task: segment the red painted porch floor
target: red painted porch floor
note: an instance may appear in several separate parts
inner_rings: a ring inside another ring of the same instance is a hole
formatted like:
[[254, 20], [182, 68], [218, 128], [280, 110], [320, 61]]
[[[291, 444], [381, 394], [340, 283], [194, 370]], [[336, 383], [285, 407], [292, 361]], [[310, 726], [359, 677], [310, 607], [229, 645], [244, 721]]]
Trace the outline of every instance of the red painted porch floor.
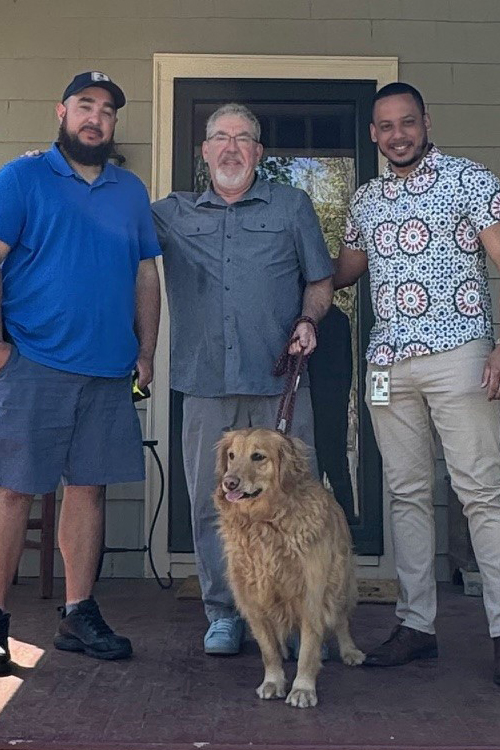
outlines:
[[[180, 750], [199, 748], [210, 750], [276, 750], [418, 748], [500, 748], [500, 690], [492, 682], [492, 648], [480, 599], [464, 597], [459, 587], [440, 587], [438, 633], [441, 658], [390, 669], [347, 668], [337, 661], [329, 662], [320, 673], [318, 688], [320, 703], [316, 709], [293, 709], [281, 701], [261, 702], [253, 692], [263, 673], [256, 644], [249, 642], [240, 656], [227, 658], [206, 657], [201, 649], [205, 623], [200, 602], [176, 600], [171, 590], [162, 592], [153, 581], [106, 580], [97, 584], [96, 595], [106, 618], [117, 631], [131, 637], [135, 651], [134, 659], [124, 662], [103, 663], [80, 655], [56, 652], [51, 645], [59, 600], [39, 600], [36, 581], [23, 582], [15, 588], [11, 599], [13, 654], [19, 665], [12, 676], [0, 678], [0, 749], [21, 750]], [[364, 649], [384, 638], [394, 623], [393, 605], [360, 604], [352, 626], [358, 644]], [[291, 675], [296, 665], [289, 664], [286, 671]], [[63, 589], [59, 581], [56, 594]]]

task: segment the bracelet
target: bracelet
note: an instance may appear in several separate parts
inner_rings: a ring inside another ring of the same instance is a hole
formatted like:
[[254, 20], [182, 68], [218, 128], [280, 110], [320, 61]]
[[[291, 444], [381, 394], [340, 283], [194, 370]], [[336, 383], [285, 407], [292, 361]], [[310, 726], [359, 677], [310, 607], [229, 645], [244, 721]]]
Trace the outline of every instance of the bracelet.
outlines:
[[313, 328], [315, 333], [316, 339], [318, 336], [318, 327], [316, 321], [310, 317], [308, 316], [301, 316], [295, 320], [293, 326], [292, 332], [296, 330], [297, 325], [302, 322], [309, 323]]
[[500, 344], [500, 338], [499, 338], [495, 340], [495, 346], [499, 346]]

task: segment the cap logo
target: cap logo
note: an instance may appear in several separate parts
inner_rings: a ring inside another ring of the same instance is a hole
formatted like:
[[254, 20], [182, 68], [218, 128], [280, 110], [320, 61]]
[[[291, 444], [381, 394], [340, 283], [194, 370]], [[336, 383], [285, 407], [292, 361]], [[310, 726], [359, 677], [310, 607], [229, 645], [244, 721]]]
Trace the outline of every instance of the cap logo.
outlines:
[[93, 71], [95, 72], [91, 72], [91, 77], [92, 81], [97, 81], [95, 82], [102, 81], [110, 81], [109, 77], [103, 73], [98, 71]]

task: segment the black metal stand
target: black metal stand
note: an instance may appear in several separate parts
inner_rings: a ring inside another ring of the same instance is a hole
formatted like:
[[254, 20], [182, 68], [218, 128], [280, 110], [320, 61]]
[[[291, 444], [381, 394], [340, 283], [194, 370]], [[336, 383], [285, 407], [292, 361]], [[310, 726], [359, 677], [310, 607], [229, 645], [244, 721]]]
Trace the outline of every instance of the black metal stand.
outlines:
[[[103, 539], [102, 549], [96, 575], [96, 581], [98, 581], [101, 575], [104, 557], [105, 553], [138, 552], [148, 552], [150, 564], [154, 575], [157, 582], [161, 588], [166, 589], [170, 588], [172, 584], [172, 579], [170, 573], [168, 573], [168, 584], [163, 584], [156, 570], [152, 556], [151, 547], [153, 534], [164, 497], [165, 481], [163, 468], [155, 446], [159, 445], [157, 440], [143, 440], [143, 446], [149, 448], [152, 453], [159, 472], [160, 480], [160, 490], [158, 502], [150, 529], [148, 540], [148, 544], [138, 548], [108, 546], [105, 541], [106, 530], [105, 513], [104, 516]], [[104, 488], [104, 504], [106, 499], [106, 488]]]

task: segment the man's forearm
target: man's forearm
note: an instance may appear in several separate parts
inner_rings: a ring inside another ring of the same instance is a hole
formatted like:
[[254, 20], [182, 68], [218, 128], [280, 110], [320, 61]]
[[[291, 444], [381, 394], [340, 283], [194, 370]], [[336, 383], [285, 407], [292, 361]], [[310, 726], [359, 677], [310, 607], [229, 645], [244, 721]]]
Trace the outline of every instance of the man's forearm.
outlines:
[[140, 262], [136, 285], [136, 306], [135, 329], [139, 344], [139, 358], [152, 360], [155, 352], [159, 327], [160, 311], [160, 289], [158, 273], [154, 259], [147, 259]]
[[305, 288], [303, 298], [302, 315], [313, 319], [317, 323], [323, 318], [331, 307], [333, 294], [333, 278], [329, 277], [320, 281], [308, 283]]
[[354, 250], [342, 246], [335, 264], [335, 270], [333, 280], [335, 290], [351, 286], [368, 270], [368, 261], [367, 254], [361, 250]]
[[0, 370], [4, 367], [10, 355], [11, 351], [11, 345], [7, 343], [4, 339], [3, 324], [1, 311], [2, 297], [2, 270], [0, 266]]

